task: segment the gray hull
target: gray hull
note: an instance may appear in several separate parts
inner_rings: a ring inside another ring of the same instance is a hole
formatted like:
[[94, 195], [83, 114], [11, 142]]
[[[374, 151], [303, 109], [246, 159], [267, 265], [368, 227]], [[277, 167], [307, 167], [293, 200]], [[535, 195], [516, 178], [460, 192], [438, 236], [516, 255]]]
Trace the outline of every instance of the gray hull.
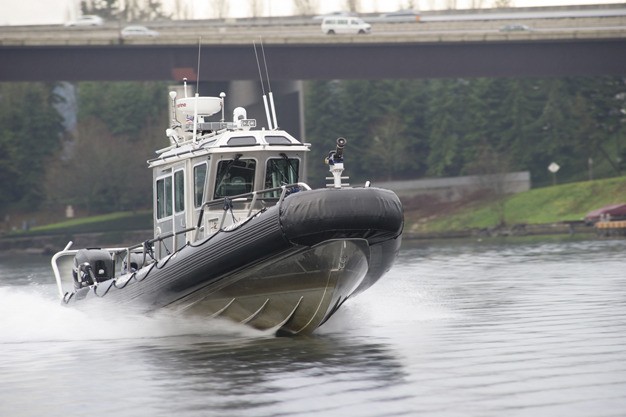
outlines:
[[145, 266], [137, 271], [77, 290], [64, 298], [67, 303], [81, 302], [97, 296], [122, 305], [133, 304], [149, 311], [165, 308], [210, 318], [223, 317], [261, 329], [271, 329], [289, 334], [310, 333], [326, 321], [346, 300], [373, 285], [392, 266], [400, 246], [402, 226], [402, 210], [396, 195], [388, 191], [375, 189], [353, 189], [338, 191], [321, 190], [297, 193], [286, 198], [283, 205], [272, 207], [240, 224], [237, 228], [220, 231], [202, 240], [187, 245], [171, 255]]

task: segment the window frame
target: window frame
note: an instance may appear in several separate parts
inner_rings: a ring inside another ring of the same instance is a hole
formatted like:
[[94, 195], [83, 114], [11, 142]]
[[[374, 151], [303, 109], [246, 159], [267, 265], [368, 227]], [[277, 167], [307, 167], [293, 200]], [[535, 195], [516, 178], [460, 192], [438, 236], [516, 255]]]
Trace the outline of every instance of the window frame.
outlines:
[[155, 183], [156, 191], [155, 195], [156, 215], [156, 219], [160, 221], [167, 219], [173, 216], [174, 212], [173, 207], [173, 175], [171, 172], [157, 178]]
[[[185, 176], [184, 169], [179, 169], [173, 172], [173, 210], [174, 214], [184, 213], [185, 209]], [[181, 184], [178, 183], [182, 180]]]
[[[264, 188], [267, 189], [279, 187], [284, 184], [274, 185], [273, 179], [268, 185], [268, 177], [271, 173], [269, 168], [273, 165], [271, 161], [273, 160], [277, 161], [285, 161], [285, 158], [281, 157], [277, 157], [271, 156], [266, 159], [263, 180], [264, 178]], [[293, 165], [294, 160], [297, 164], [293, 167], [295, 170], [295, 181], [290, 181], [285, 184], [297, 183], [300, 178], [300, 171], [302, 160], [298, 157], [294, 157], [286, 156]], [[285, 167], [287, 170], [287, 176], [292, 171], [286, 163]]]
[[[199, 163], [193, 166], [193, 174], [194, 192], [193, 196], [194, 202], [194, 208], [198, 209], [201, 207], [205, 199], [206, 188], [207, 184], [208, 174], [208, 162], [204, 161], [206, 162]], [[199, 188], [198, 178], [199, 178], [197, 174], [200, 167], [204, 167], [204, 177], [201, 185]], [[198, 203], [198, 197], [200, 197], [200, 201]]]
[[[224, 184], [224, 178], [220, 178], [220, 168], [223, 164], [227, 164], [235, 161], [235, 158], [230, 158], [228, 159], [223, 159], [217, 162], [215, 170], [215, 177], [213, 183], [213, 200], [221, 199], [241, 194], [246, 194], [254, 191], [256, 182], [256, 175], [259, 164], [258, 158], [240, 158], [236, 160], [248, 163], [252, 162], [254, 165], [252, 169], [245, 167], [239, 167], [239, 169], [248, 169], [252, 171], [252, 174], [249, 178], [250, 182], [245, 181], [244, 185], [250, 189], [241, 193], [229, 194], [223, 194], [218, 195], [218, 190], [225, 185], [233, 185], [229, 182]], [[240, 177], [242, 175], [231, 175], [231, 178]], [[228, 170], [232, 169], [232, 167]]]

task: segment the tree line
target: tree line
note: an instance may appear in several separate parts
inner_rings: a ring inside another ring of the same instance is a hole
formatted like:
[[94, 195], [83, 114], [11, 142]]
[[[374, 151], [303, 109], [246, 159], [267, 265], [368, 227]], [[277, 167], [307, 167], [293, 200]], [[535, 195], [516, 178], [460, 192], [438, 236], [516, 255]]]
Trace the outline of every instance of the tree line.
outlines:
[[585, 180], [590, 178], [622, 175], [626, 169], [626, 80], [622, 77], [574, 77], [570, 78], [487, 78], [465, 79], [389, 80], [363, 81], [359, 80], [310, 81], [306, 93], [307, 140], [324, 149], [331, 148], [337, 135], [348, 138], [349, 171], [352, 177], [357, 179], [394, 180], [428, 177], [441, 177], [526, 170], [530, 171], [533, 184], [539, 186], [551, 183], [552, 175], [547, 168], [553, 161], [561, 167], [557, 174], [560, 182]]
[[[193, 19], [194, 2], [190, 0], [168, 0], [173, 12], [167, 14], [162, 0], [81, 0], [80, 5], [82, 14], [96, 14], [108, 20], [137, 21], [151, 21], [163, 19]], [[426, 0], [426, 2], [415, 0], [405, 0], [400, 3], [400, 8], [418, 10], [421, 2], [429, 10], [435, 10], [438, 6], [448, 10], [454, 10], [459, 8], [459, 0]], [[293, 0], [292, 7], [294, 13], [300, 15], [311, 15], [318, 14], [322, 3], [318, 0]], [[267, 9], [271, 12], [271, 0], [247, 0], [244, 4], [249, 15], [254, 18], [262, 16]], [[480, 9], [484, 7], [504, 8], [513, 7], [513, 0], [472, 0], [466, 4], [471, 9]], [[216, 18], [227, 18], [232, 3], [227, 0], [208, 0], [206, 4]], [[363, 12], [362, 0], [344, 0], [339, 3], [338, 9], [358, 13]]]
[[[167, 124], [167, 84], [152, 82], [82, 82], [68, 95], [67, 86], [60, 83], [0, 83], [0, 214], [7, 210], [32, 211], [61, 206], [72, 205], [89, 213], [100, 213], [149, 207], [151, 203], [151, 174], [146, 168], [146, 161], [154, 156], [154, 150], [169, 145], [163, 134]], [[76, 100], [73, 106], [67, 106], [67, 101]], [[76, 123], [67, 122], [76, 118]]]
[[[346, 172], [354, 185], [369, 180], [379, 181], [494, 173], [523, 170], [530, 170], [533, 186], [549, 185], [553, 179], [547, 168], [552, 161], [560, 165], [559, 183], [620, 175], [626, 170], [626, 85], [623, 77], [570, 78], [383, 80], [307, 81], [305, 87], [306, 141], [313, 144], [308, 164], [310, 185], [321, 186], [327, 173], [322, 161], [339, 136], [348, 138]], [[167, 82], [80, 82], [75, 85], [75, 110], [58, 110], [71, 99], [57, 83], [0, 83], [0, 213], [8, 208], [30, 210], [71, 205], [91, 213], [148, 208], [151, 204], [151, 175], [145, 162], [154, 156], [154, 150], [169, 145], [163, 133], [167, 125]], [[75, 123], [67, 124], [73, 114], [77, 118]]]

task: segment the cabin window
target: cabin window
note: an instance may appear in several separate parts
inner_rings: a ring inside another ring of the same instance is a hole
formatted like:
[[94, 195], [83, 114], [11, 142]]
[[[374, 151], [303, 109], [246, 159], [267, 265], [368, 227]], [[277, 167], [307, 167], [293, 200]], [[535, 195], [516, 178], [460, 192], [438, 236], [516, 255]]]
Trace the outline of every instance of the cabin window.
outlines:
[[172, 176], [168, 176], [161, 179], [157, 180], [156, 188], [157, 200], [157, 218], [159, 219], [173, 215], [172, 214]]
[[176, 213], [184, 211], [185, 207], [184, 196], [184, 172], [181, 170], [175, 172], [174, 177], [174, 204]]
[[201, 206], [203, 202], [204, 198], [204, 193], [206, 178], [207, 168], [207, 164], [203, 163], [194, 167], [194, 205], [196, 209]]
[[249, 146], [256, 145], [257, 141], [255, 137], [253, 136], [238, 136], [230, 138], [227, 142], [228, 146]]
[[290, 145], [292, 143], [291, 142], [287, 137], [283, 136], [265, 136], [265, 140], [268, 144], [273, 145], [282, 145], [286, 144]]
[[254, 186], [254, 178], [256, 165], [256, 161], [251, 159], [236, 159], [232, 160], [226, 160], [218, 162], [214, 198], [218, 198], [248, 193], [252, 191]]
[[284, 185], [298, 182], [299, 163], [299, 159], [282, 157], [284, 158], [271, 158], [267, 161], [265, 181], [265, 188], [275, 188]]

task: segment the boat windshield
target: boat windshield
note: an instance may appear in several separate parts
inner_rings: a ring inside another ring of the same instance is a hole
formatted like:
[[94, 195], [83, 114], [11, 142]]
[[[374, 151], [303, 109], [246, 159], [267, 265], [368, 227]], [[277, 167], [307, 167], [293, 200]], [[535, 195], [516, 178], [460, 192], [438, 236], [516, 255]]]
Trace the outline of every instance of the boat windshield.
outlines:
[[268, 159], [267, 163], [265, 179], [265, 187], [266, 189], [279, 187], [283, 185], [297, 183], [298, 181], [299, 159], [286, 157], [286, 155], [282, 154], [282, 158], [272, 158]]
[[236, 159], [220, 161], [217, 168], [216, 183], [215, 188], [214, 199], [248, 193], [252, 191], [254, 186], [254, 177], [256, 165], [256, 161], [252, 159]]

